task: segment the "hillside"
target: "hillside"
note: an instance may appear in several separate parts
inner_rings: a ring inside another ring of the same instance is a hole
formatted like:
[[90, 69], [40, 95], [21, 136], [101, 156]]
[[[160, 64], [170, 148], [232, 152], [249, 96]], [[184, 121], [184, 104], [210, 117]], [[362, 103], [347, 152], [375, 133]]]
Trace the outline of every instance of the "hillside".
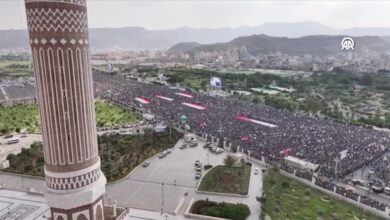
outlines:
[[[279, 51], [283, 53], [294, 55], [302, 55], [306, 54], [319, 55], [326, 55], [333, 54], [340, 51], [340, 43], [344, 36], [309, 36], [297, 38], [277, 37], [272, 37], [265, 35], [251, 35], [253, 36], [240, 37], [226, 43], [222, 43], [203, 45], [199, 46], [187, 51], [188, 52], [207, 51], [222, 50], [238, 48], [245, 46], [250, 54], [255, 55], [262, 53], [266, 54]], [[390, 51], [390, 42], [381, 37], [369, 36], [362, 37], [355, 37], [355, 50], [358, 51], [364, 50], [380, 52]]]
[[177, 53], [191, 50], [199, 46], [201, 46], [201, 44], [194, 42], [182, 42], [184, 43], [180, 43], [176, 44], [173, 46], [168, 50], [166, 51], [169, 53]]
[[[134, 50], [147, 49], [167, 49], [173, 45], [182, 42], [197, 42], [201, 44], [210, 44], [218, 42], [227, 42], [242, 36], [248, 36], [256, 34], [265, 34], [270, 36], [295, 38], [304, 36], [315, 35], [340, 35], [363, 36], [367, 35], [376, 36], [390, 36], [390, 28], [385, 27], [371, 28], [362, 28], [336, 29], [317, 22], [308, 21], [306, 22], [284, 23], [266, 23], [256, 26], [242, 26], [235, 28], [197, 28], [183, 27], [165, 30], [149, 30], [142, 27], [104, 28], [90, 28], [90, 39], [92, 49], [130, 49]], [[28, 48], [28, 36], [26, 30], [0, 30], [0, 49], [21, 48]]]

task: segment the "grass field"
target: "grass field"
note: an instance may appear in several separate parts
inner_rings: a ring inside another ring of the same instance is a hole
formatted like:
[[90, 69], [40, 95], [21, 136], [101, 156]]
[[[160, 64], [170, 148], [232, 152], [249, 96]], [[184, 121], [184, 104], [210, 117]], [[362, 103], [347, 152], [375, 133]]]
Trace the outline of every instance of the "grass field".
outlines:
[[273, 220], [285, 219], [294, 220], [375, 220], [379, 220], [380, 218], [372, 215], [354, 206], [344, 202], [330, 198], [329, 196], [306, 186], [296, 181], [281, 175], [275, 168], [268, 170], [263, 179], [264, 200], [262, 204], [262, 219], [268, 219], [264, 216], [269, 216]]
[[25, 65], [29, 65], [32, 63], [29, 61], [22, 61], [6, 60], [0, 60], [0, 68], [6, 68], [11, 65], [14, 64]]
[[39, 131], [39, 119], [37, 105], [35, 104], [21, 104], [19, 105], [3, 107], [0, 107], [0, 133], [4, 134], [10, 132], [19, 131], [22, 129], [26, 128], [28, 133], [35, 133]]
[[233, 167], [232, 170], [229, 169], [225, 166], [221, 165], [217, 166], [208, 172], [203, 178], [201, 184], [200, 182], [199, 190], [202, 191], [214, 192], [225, 193], [246, 195], [248, 192], [249, 183], [250, 179], [251, 165], [247, 165], [242, 168], [240, 167]]
[[127, 124], [132, 124], [136, 122], [140, 119], [141, 115], [136, 112], [131, 111], [105, 101], [96, 101], [95, 103], [97, 125], [99, 127], [106, 127]]
[[[99, 155], [101, 159], [101, 164], [102, 170], [109, 182], [114, 181], [124, 177], [143, 161], [160, 152], [169, 148], [173, 147], [176, 142], [182, 137], [182, 134], [173, 129], [171, 139], [168, 131], [160, 133], [154, 133], [153, 130], [145, 130], [145, 134], [141, 135], [125, 135], [115, 134], [111, 135], [107, 134], [98, 137], [98, 141]], [[43, 170], [44, 162], [42, 144], [33, 144], [30, 149], [22, 149], [21, 153], [17, 155], [10, 154], [7, 158], [10, 162], [10, 167], [5, 170], [7, 172], [37, 176], [44, 176]]]
[[[19, 104], [21, 105], [9, 106], [5, 106], [7, 107], [0, 106], [0, 134], [12, 133], [13, 132], [18, 132], [23, 129], [27, 129], [27, 133], [35, 133], [39, 132], [39, 122], [38, 109], [36, 104]], [[138, 121], [141, 116], [136, 112], [131, 111], [105, 101], [99, 101], [101, 100], [95, 102], [96, 115], [97, 125], [98, 127], [119, 126], [125, 124], [132, 124]]]
[[29, 61], [23, 61], [5, 60], [0, 60], [0, 77], [13, 77], [28, 76], [32, 76], [32, 69], [30, 68], [31, 62]]

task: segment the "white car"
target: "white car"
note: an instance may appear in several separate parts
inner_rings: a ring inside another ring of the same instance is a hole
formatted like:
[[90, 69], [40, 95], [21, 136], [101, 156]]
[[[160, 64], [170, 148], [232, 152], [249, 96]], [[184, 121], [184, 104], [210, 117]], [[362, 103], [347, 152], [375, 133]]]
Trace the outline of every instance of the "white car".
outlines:
[[256, 176], [259, 172], [259, 169], [257, 168], [255, 168], [254, 173]]

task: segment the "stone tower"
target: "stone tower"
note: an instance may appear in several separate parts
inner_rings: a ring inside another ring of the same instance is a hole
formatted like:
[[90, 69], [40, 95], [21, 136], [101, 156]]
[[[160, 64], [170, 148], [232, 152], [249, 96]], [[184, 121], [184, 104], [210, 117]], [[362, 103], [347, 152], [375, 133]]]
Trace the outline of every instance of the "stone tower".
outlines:
[[29, 42], [31, 46], [39, 105], [45, 163], [45, 177], [47, 189], [45, 196], [50, 207], [53, 220], [87, 220], [104, 219], [102, 196], [105, 192], [106, 179], [100, 168], [100, 159], [98, 154], [93, 95], [92, 75], [91, 71], [86, 0], [25, 0], [29, 37]]

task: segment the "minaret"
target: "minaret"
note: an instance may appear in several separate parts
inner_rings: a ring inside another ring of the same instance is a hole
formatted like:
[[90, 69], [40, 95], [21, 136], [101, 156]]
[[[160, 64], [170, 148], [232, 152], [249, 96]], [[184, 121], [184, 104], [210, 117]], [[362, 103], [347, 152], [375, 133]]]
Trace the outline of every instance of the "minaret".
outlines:
[[53, 220], [93, 220], [104, 219], [102, 198], [105, 191], [106, 180], [100, 168], [100, 159], [98, 154], [91, 72], [86, 0], [25, 0], [29, 37], [32, 53], [39, 106], [45, 163], [45, 177], [47, 189], [45, 196], [50, 207]]

